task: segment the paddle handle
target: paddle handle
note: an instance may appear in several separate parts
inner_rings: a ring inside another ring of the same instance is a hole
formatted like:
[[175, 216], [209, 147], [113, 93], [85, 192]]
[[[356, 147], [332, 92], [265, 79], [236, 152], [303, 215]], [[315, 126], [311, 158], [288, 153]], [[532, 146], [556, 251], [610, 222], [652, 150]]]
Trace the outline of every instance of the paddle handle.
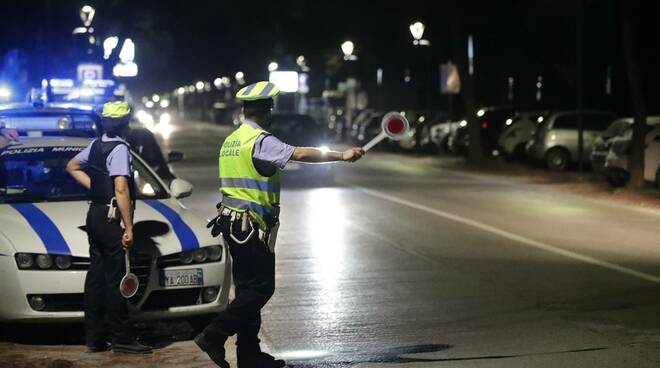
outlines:
[[382, 130], [380, 134], [379, 134], [370, 141], [367, 143], [362, 147], [365, 152], [372, 148], [385, 138], [387, 137], [387, 134], [383, 131]]
[[129, 254], [128, 250], [125, 250], [125, 262], [126, 274], [127, 276], [130, 272], [130, 261]]

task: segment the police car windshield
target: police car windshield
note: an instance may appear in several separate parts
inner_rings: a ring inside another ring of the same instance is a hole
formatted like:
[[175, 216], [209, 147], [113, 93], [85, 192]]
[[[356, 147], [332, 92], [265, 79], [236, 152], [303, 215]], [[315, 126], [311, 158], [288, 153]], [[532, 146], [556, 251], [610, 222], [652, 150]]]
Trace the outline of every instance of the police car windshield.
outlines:
[[[89, 200], [87, 190], [75, 181], [66, 170], [66, 166], [69, 160], [84, 148], [80, 146], [34, 147], [22, 147], [19, 145], [7, 147], [0, 151], [0, 203], [34, 202], [69, 201]], [[134, 173], [138, 190], [138, 199], [159, 199], [168, 197], [167, 192], [151, 173], [140, 161], [134, 158]]]

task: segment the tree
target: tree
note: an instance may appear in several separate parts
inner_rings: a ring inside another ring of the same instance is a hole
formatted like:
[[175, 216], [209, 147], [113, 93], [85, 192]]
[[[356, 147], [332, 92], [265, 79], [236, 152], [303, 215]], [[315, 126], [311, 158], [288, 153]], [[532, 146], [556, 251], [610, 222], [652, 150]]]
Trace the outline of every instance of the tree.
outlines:
[[634, 119], [633, 126], [632, 147], [631, 158], [629, 162], [630, 176], [629, 187], [634, 188], [641, 188], [644, 184], [644, 162], [646, 126], [646, 110], [641, 75], [640, 65], [636, 51], [635, 38], [633, 21], [634, 13], [634, 1], [621, 0], [622, 32], [622, 46], [630, 93], [633, 115]]

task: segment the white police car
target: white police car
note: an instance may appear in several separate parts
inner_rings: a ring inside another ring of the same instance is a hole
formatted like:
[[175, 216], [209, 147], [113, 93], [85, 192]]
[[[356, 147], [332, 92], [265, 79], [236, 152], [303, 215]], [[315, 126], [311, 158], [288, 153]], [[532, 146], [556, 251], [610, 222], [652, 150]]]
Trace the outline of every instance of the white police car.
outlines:
[[[22, 138], [21, 143], [0, 149], [0, 301], [0, 322], [74, 321], [83, 319], [83, 294], [86, 271], [89, 265], [87, 235], [84, 227], [88, 203], [86, 190], [74, 181], [65, 170], [68, 161], [91, 142], [86, 138], [58, 137]], [[213, 238], [205, 226], [205, 222], [188, 211], [177, 199], [190, 195], [193, 186], [181, 179], [174, 179], [169, 188], [139, 156], [132, 154], [138, 194], [134, 223], [135, 244], [131, 253], [131, 271], [139, 277], [140, 287], [136, 295], [128, 301], [135, 319], [155, 319], [204, 315], [222, 310], [227, 304], [231, 279], [228, 253], [220, 238]]]

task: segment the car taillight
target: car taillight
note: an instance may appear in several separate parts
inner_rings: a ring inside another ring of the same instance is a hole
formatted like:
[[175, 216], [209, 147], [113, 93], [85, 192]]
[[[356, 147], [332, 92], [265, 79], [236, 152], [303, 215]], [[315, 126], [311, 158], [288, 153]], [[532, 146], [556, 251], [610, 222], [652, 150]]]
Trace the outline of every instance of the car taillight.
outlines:
[[489, 122], [486, 121], [482, 122], [481, 127], [483, 129], [487, 129], [488, 127], [488, 123]]

